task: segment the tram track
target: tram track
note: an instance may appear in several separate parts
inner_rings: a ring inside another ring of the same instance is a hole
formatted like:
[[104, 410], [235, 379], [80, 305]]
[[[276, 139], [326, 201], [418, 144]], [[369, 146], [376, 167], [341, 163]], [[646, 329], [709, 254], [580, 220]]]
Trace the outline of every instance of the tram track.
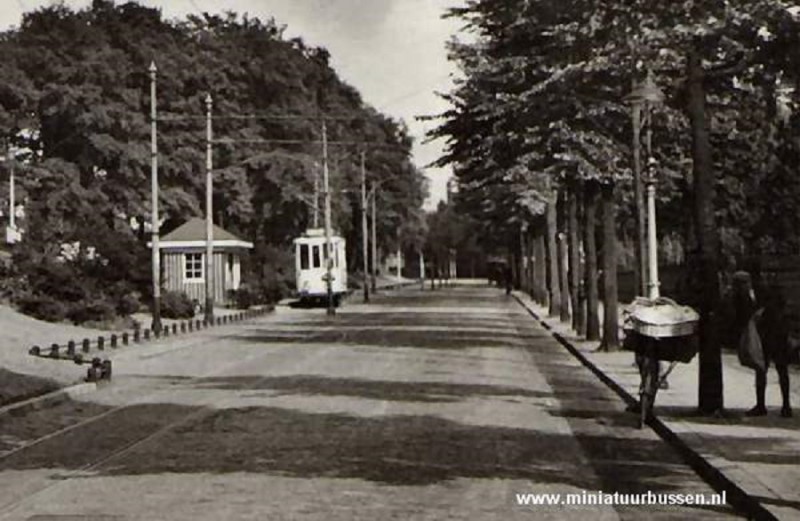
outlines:
[[[0, 505], [0, 519], [9, 519], [18, 507], [35, 497], [64, 486], [76, 479], [99, 470], [107, 464], [124, 459], [137, 449], [150, 443], [180, 427], [212, 415], [225, 406], [230, 397], [224, 397], [204, 404], [198, 411], [193, 408], [188, 412], [180, 406], [166, 412], [143, 432], [128, 438], [124, 432], [115, 445], [79, 465], [72, 464], [71, 468], [76, 472], [55, 481], [48, 479], [46, 483], [29, 490], [22, 498], [17, 498]], [[122, 405], [115, 406], [78, 422], [43, 435], [0, 455], [0, 472], [13, 468], [13, 460], [32, 453], [46, 444], [55, 443], [62, 439], [80, 435], [84, 431], [90, 435], [82, 438], [90, 438], [93, 430], [103, 430], [103, 425], [124, 425], [122, 418], [115, 420], [115, 416], [134, 411], [138, 404], [150, 403], [161, 394], [170, 394], [170, 389], [159, 389], [135, 397]], [[216, 370], [182, 380], [181, 385], [191, 386], [209, 378], [221, 377], [232, 370], [250, 365], [257, 361], [276, 356], [275, 349], [261, 355], [239, 359]], [[294, 348], [294, 343], [305, 342], [329, 333], [332, 327], [325, 324], [324, 316], [309, 333], [285, 340], [286, 344], [279, 352]], [[204, 347], [217, 342], [242, 336], [240, 331], [235, 334], [219, 336], [176, 349]], [[305, 357], [292, 365], [301, 365], [308, 363], [309, 359]], [[132, 389], [137, 391], [146, 388], [147, 384], [142, 384]], [[271, 377], [265, 376], [257, 381], [266, 381]], [[325, 356], [332, 351], [327, 350], [320, 354]], [[130, 392], [132, 388], [126, 387], [124, 392]], [[168, 398], [164, 403], [170, 403]]]

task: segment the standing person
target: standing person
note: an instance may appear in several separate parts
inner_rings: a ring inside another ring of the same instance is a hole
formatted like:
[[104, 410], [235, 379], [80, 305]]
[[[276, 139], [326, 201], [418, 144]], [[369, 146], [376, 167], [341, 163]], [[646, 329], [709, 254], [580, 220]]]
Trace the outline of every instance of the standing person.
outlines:
[[785, 300], [776, 285], [760, 293], [757, 301], [751, 277], [747, 272], [740, 271], [733, 274], [732, 291], [735, 321], [734, 325], [736, 338], [741, 339], [750, 320], [755, 317], [756, 327], [763, 352], [764, 368], [755, 370], [756, 405], [746, 413], [750, 416], [763, 416], [767, 414], [765, 398], [767, 375], [770, 362], [774, 362], [778, 374], [783, 404], [781, 411], [782, 417], [791, 417], [790, 395], [788, 370], [789, 354], [788, 325], [785, 315]]
[[[743, 271], [736, 271], [731, 278], [731, 292], [733, 307], [733, 323], [731, 328], [732, 336], [739, 345], [743, 345], [747, 332], [748, 324], [758, 310], [750, 273]], [[750, 416], [760, 416], [766, 414], [766, 408], [764, 404], [764, 393], [759, 391], [760, 375], [765, 376], [765, 372], [756, 369], [756, 389], [757, 405], [750, 410], [746, 414]]]
[[756, 370], [756, 395], [757, 403], [752, 411], [754, 415], [766, 415], [765, 396], [768, 367], [773, 361], [778, 375], [782, 401], [781, 416], [787, 418], [792, 416], [790, 401], [790, 384], [788, 367], [789, 363], [789, 330], [788, 323], [785, 313], [785, 300], [779, 288], [774, 285], [765, 292], [763, 299], [763, 310], [760, 317], [756, 323], [758, 332], [762, 342], [765, 363], [763, 371]]
[[512, 274], [511, 267], [507, 264], [505, 264], [503, 269], [504, 281], [507, 295], [510, 295], [512, 290]]

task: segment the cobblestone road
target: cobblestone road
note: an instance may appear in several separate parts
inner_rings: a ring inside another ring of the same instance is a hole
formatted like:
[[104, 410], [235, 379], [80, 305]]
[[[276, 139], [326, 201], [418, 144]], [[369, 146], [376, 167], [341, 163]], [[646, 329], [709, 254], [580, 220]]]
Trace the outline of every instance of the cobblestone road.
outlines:
[[625, 412], [623, 404], [534, 322], [516, 301], [493, 288], [458, 287], [429, 292], [407, 290], [381, 296], [368, 305], [349, 303], [332, 319], [317, 309], [282, 309], [257, 323], [225, 327], [159, 345], [129, 348], [116, 356], [114, 383], [77, 401], [7, 420], [0, 427], [0, 519], [39, 520], [92, 519], [224, 520], [531, 519], [715, 519], [733, 516], [728, 507], [605, 506], [599, 507], [519, 506], [517, 493], [682, 493], [713, 494], [651, 431], [635, 429], [635, 417]]

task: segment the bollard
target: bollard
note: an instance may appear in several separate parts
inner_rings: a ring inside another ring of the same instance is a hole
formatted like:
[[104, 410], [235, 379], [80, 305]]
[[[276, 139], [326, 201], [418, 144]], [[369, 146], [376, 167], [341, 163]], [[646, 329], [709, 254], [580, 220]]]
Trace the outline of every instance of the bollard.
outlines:
[[73, 356], [73, 362], [77, 365], [82, 365], [84, 360], [83, 359], [83, 355], [80, 353], [78, 353]]
[[222, 324], [222, 317], [218, 317], [220, 316], [216, 317], [216, 321], [215, 321], [217, 326], [223, 325]]
[[[167, 325], [167, 327], [164, 327], [161, 331], [161, 335], [162, 333], [163, 337], [168, 337], [170, 334], [170, 329]], [[158, 336], [158, 333], [157, 334]]]
[[104, 349], [105, 340], [103, 336], [99, 336], [97, 340], [97, 348], [99, 351], [103, 351]]
[[141, 342], [141, 332], [138, 328], [134, 330], [133, 339], [134, 342], [137, 343]]
[[73, 340], [69, 340], [67, 344], [67, 355], [71, 357], [74, 357], [76, 352], [76, 348], [75, 343]]
[[50, 353], [50, 357], [54, 358], [58, 358], [59, 356], [59, 350], [60, 348], [58, 344], [54, 343], [51, 346]]
[[178, 334], [178, 325], [174, 323], [172, 325], [172, 334], [174, 335]]
[[128, 332], [123, 332], [122, 337], [122, 345], [125, 346], [129, 345], [129, 337]]
[[145, 329], [143, 333], [143, 340], [145, 341], [149, 341], [150, 337], [150, 331], [149, 329]]
[[189, 332], [192, 332], [194, 329], [194, 322], [193, 320], [189, 320], [188, 322], [187, 320], [187, 328]]
[[157, 328], [152, 330], [153, 337], [154, 339], [158, 339], [161, 336], [162, 330]]
[[35, 345], [29, 350], [29, 354], [35, 356], [40, 356], [41, 352], [41, 350], [40, 346], [36, 345]]
[[112, 334], [110, 338], [110, 347], [113, 349], [118, 347], [118, 338], [116, 334]]
[[90, 341], [88, 338], [84, 338], [82, 342], [82, 352], [87, 353], [90, 351]]
[[186, 324], [185, 322], [181, 322], [180, 325], [180, 333], [186, 333], [187, 329]]

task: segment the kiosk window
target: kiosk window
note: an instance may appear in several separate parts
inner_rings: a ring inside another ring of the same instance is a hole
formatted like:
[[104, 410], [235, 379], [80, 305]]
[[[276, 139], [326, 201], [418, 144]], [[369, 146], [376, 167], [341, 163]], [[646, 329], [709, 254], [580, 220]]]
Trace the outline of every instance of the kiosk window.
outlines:
[[186, 253], [184, 257], [185, 261], [184, 278], [185, 281], [203, 281], [203, 253]]

